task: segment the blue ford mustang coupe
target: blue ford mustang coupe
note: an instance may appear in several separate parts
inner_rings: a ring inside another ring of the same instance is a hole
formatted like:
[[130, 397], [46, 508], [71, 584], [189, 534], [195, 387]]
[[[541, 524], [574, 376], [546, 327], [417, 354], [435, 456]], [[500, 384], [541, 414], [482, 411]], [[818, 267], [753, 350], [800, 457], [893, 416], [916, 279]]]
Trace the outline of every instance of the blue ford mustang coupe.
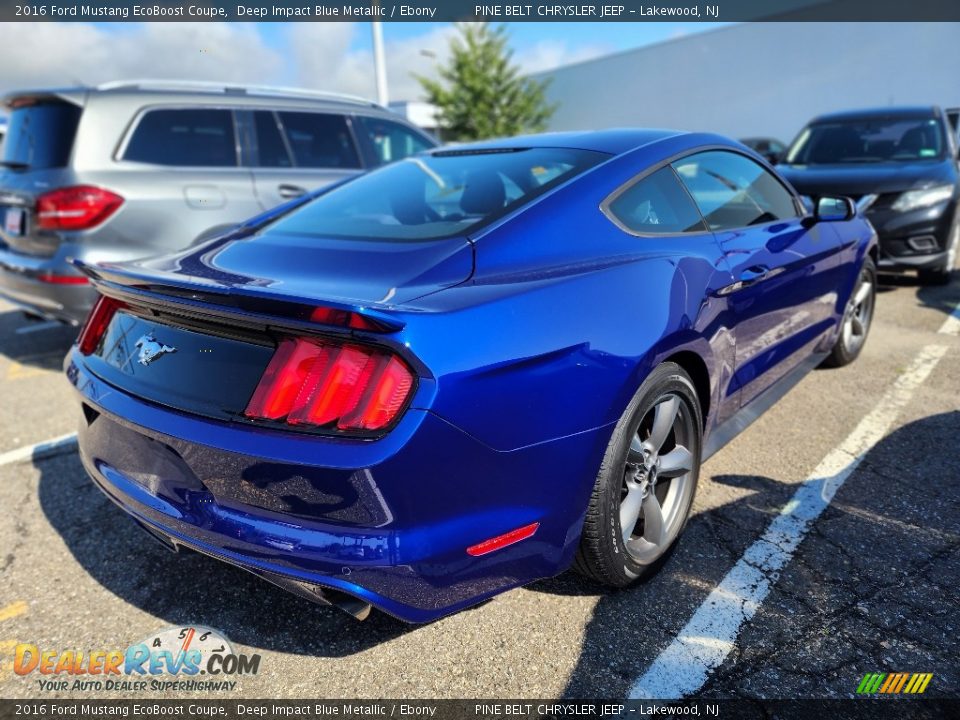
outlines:
[[83, 464], [98, 486], [142, 527], [172, 549], [187, 548], [233, 563], [300, 595], [365, 616], [372, 605], [412, 623], [433, 620], [505, 590], [573, 568], [606, 585], [623, 587], [660, 567], [686, 524], [702, 462], [818, 364], [848, 364], [859, 354], [870, 326], [875, 298], [876, 234], [846, 198], [819, 198], [812, 215], [772, 168], [745, 147], [719, 136], [650, 129], [532, 136], [434, 150], [353, 179], [254, 219], [225, 236], [172, 256], [126, 264], [83, 266], [102, 295], [65, 364], [82, 403], [80, 447]]

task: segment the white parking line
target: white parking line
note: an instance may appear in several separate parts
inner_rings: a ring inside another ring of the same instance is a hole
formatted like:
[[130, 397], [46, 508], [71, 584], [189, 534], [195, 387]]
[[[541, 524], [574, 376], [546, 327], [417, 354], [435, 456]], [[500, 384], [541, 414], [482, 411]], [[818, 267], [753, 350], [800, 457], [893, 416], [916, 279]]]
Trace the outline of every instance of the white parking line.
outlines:
[[628, 694], [631, 699], [679, 699], [700, 689], [712, 671], [718, 667], [732, 650], [741, 626], [752, 618], [814, 521], [830, 503], [836, 492], [861, 462], [866, 454], [886, 433], [898, 415], [947, 351], [945, 346], [930, 345], [923, 348], [907, 369], [886, 392], [875, 407], [840, 445], [827, 455], [770, 524], [761, 538], [754, 542], [698, 609], [677, 636], [632, 686]]
[[30, 460], [35, 460], [73, 450], [77, 444], [77, 433], [70, 433], [52, 439], [6, 452], [0, 455], [0, 466]]
[[951, 314], [947, 318], [937, 332], [941, 334], [956, 336], [960, 334], [960, 303], [958, 303]]

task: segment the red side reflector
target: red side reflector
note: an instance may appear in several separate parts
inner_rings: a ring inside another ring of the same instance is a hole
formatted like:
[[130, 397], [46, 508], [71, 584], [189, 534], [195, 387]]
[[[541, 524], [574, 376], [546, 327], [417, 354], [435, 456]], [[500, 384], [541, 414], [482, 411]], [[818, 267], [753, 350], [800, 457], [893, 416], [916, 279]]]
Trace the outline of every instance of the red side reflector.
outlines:
[[345, 432], [379, 430], [393, 422], [400, 413], [413, 387], [413, 376], [406, 364], [388, 350], [328, 340], [289, 338], [281, 342], [265, 371], [245, 411], [246, 417], [284, 421], [289, 425], [326, 426]]
[[78, 285], [89, 284], [89, 280], [86, 276], [68, 275], [58, 275], [48, 272], [36, 276], [39, 281], [52, 284], [71, 285]]
[[57, 189], [40, 195], [36, 201], [37, 227], [46, 230], [85, 230], [100, 224], [109, 218], [125, 202], [121, 196], [104, 189], [92, 186], [82, 185]]
[[539, 522], [535, 522], [530, 524], [516, 529], [504, 534], [494, 537], [467, 548], [467, 553], [472, 556], [481, 556], [495, 551], [516, 543], [533, 536], [539, 527]]
[[90, 355], [97, 347], [105, 332], [107, 327], [118, 309], [125, 308], [126, 304], [112, 298], [101, 295], [96, 302], [81, 331], [78, 339], [79, 351], [84, 355]]

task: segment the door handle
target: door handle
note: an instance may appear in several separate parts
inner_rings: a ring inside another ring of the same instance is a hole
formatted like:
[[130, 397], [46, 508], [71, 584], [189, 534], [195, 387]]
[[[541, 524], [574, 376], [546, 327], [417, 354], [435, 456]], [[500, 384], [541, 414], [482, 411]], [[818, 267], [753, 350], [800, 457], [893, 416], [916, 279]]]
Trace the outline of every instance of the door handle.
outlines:
[[277, 189], [280, 196], [285, 199], [291, 199], [299, 197], [307, 193], [306, 189], [302, 187], [290, 184], [280, 184]]
[[769, 276], [769, 267], [761, 265], [756, 265], [748, 268], [742, 271], [739, 279], [740, 287], [747, 287], [763, 280]]

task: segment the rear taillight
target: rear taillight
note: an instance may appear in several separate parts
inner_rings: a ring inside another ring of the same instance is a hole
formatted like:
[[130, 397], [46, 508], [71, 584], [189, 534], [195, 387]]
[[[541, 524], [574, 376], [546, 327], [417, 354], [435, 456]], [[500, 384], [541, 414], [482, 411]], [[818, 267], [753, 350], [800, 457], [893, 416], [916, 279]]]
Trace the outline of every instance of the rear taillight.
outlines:
[[315, 339], [289, 338], [281, 342], [266, 369], [245, 411], [246, 417], [279, 421], [296, 426], [327, 427], [345, 432], [381, 430], [391, 424], [402, 410], [413, 388], [413, 376], [406, 363], [389, 351], [360, 345]]
[[78, 340], [79, 351], [84, 355], [90, 355], [96, 349], [115, 314], [120, 309], [126, 307], [125, 303], [106, 296], [100, 296], [94, 305], [80, 333]]
[[36, 202], [37, 228], [47, 230], [82, 230], [89, 229], [105, 221], [121, 206], [124, 200], [121, 196], [104, 189], [92, 186], [74, 186], [51, 191], [39, 196]]

